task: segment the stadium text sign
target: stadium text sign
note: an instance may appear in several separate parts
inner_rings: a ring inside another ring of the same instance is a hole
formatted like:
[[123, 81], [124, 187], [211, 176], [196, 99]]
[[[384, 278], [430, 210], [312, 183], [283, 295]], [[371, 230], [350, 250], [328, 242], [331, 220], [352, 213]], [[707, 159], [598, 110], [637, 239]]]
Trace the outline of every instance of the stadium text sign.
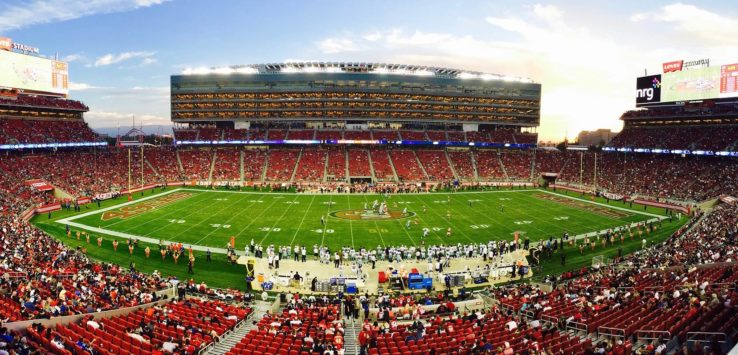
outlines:
[[651, 76], [641, 77], [637, 79], [636, 96], [636, 105], [642, 104], [660, 102], [661, 98], [661, 75], [653, 75]]
[[687, 61], [681, 60], [666, 62], [662, 64], [663, 74], [667, 73], [698, 68], [705, 68], [709, 67], [710, 62], [710, 58], [706, 58], [697, 60]]
[[0, 50], [3, 50], [10, 51], [12, 47], [12, 41], [10, 38], [4, 37], [0, 37]]
[[5, 37], [0, 37], [0, 49], [8, 51], [13, 50], [29, 53], [40, 54], [39, 48], [19, 43], [13, 42], [11, 38]]
[[677, 71], [681, 71], [683, 66], [684, 61], [682, 60], [678, 60], [680, 61], [674, 61], [663, 63], [662, 67], [663, 69], [663, 73], [667, 73]]
[[157, 199], [123, 207], [117, 210], [109, 211], [102, 214], [101, 220], [105, 221], [116, 218], [121, 219], [126, 219], [155, 209], [187, 198], [194, 194], [187, 192], [177, 192]]

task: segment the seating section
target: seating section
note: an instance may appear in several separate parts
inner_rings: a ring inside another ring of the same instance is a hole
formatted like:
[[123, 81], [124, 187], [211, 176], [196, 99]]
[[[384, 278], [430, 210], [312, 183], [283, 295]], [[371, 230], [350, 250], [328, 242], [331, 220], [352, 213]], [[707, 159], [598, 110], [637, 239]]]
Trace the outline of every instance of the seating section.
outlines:
[[349, 149], [347, 152], [349, 160], [349, 172], [350, 176], [355, 177], [371, 177], [371, 168], [369, 160], [369, 154], [367, 150], [357, 149]]
[[516, 143], [535, 144], [537, 140], [537, 134], [519, 132], [512, 129], [500, 129], [491, 131], [429, 130], [406, 129], [398, 130], [379, 129], [362, 131], [348, 130], [285, 128], [254, 128], [249, 130], [219, 129], [212, 127], [199, 127], [187, 129], [176, 129], [175, 134], [178, 140], [194, 140], [198, 139], [203, 141], [214, 140], [242, 140], [247, 138], [251, 140], [281, 140], [285, 139], [296, 140], [383, 140], [392, 141], [401, 140], [424, 141], [490, 142], [501, 143]]
[[400, 134], [403, 140], [425, 141], [427, 140], [427, 138], [424, 131], [400, 131]]
[[329, 176], [333, 176], [333, 179], [341, 181], [345, 180], [346, 176], [346, 157], [344, 149], [333, 149], [329, 150], [328, 156], [327, 167], [327, 172]]
[[344, 131], [344, 139], [349, 140], [371, 140], [373, 139], [371, 131]]
[[285, 140], [287, 136], [287, 131], [285, 130], [281, 130], [271, 129], [267, 131], [267, 140]]
[[164, 147], [153, 149], [149, 148], [145, 149], [144, 154], [145, 158], [150, 164], [156, 168], [160, 180], [167, 181], [178, 181], [182, 179], [182, 176], [177, 158], [177, 154], [175, 150], [169, 147]]
[[211, 128], [201, 128], [199, 131], [199, 135], [198, 139], [201, 140], [206, 141], [221, 140], [222, 135], [221, 131], [213, 127]]
[[418, 150], [416, 153], [425, 170], [428, 175], [428, 178], [432, 180], [451, 180], [455, 178], [453, 172], [450, 167], [444, 150]]
[[42, 345], [45, 350], [57, 352], [59, 349], [51, 342], [58, 338], [63, 341], [64, 349], [70, 353], [87, 353], [77, 344], [80, 339], [99, 354], [146, 354], [162, 350], [165, 342], [174, 343], [178, 352], [196, 353], [213, 341], [213, 337], [222, 335], [239, 321], [243, 321], [251, 311], [247, 308], [233, 306], [217, 301], [201, 301], [189, 299], [182, 302], [174, 302], [141, 310], [122, 316], [90, 322], [89, 316], [84, 318], [79, 322], [56, 326], [51, 332], [38, 332], [29, 326], [28, 331], [31, 338]]
[[371, 150], [370, 153], [375, 174], [376, 179], [382, 181], [394, 181], [394, 174], [392, 170], [391, 164], [387, 150], [378, 149], [376, 150]]
[[295, 177], [295, 181], [300, 182], [308, 181], [313, 182], [318, 182], [323, 180], [323, 176], [326, 164], [326, 151], [322, 149], [304, 149], [300, 158]]
[[340, 307], [333, 305], [305, 306], [287, 307], [279, 314], [264, 316], [257, 324], [257, 329], [251, 330], [227, 355], [248, 354], [313, 354], [312, 349], [315, 342], [337, 349], [342, 349], [344, 332], [340, 318]]
[[738, 126], [729, 125], [725, 126], [681, 126], [637, 127], [625, 127], [607, 146], [618, 148], [647, 148], [699, 150], [724, 151], [736, 151], [738, 142]]
[[467, 141], [467, 138], [465, 132], [461, 131], [449, 131], [448, 130], [447, 135], [449, 141], [455, 141], [462, 142]]
[[184, 174], [187, 179], [202, 180], [207, 180], [209, 177], [212, 159], [213, 159], [213, 152], [208, 149], [192, 149], [190, 150], [178, 150], [178, 155], [184, 171]]
[[482, 179], [505, 179], [504, 172], [500, 164], [497, 151], [493, 150], [479, 150], [473, 153], [475, 158], [479, 177]]
[[[535, 349], [549, 349], [552, 353], [577, 354], [583, 354], [585, 345], [591, 344], [591, 340], [587, 339], [582, 342], [578, 337], [570, 337], [565, 333], [549, 332], [544, 336], [540, 329], [527, 327], [515, 329], [515, 331], [508, 330], [506, 324], [516, 319], [501, 316], [490, 313], [485, 313], [482, 319], [471, 319], [453, 318], [442, 320], [436, 317], [420, 330], [401, 325], [389, 333], [370, 335], [376, 338], [377, 348], [369, 348], [369, 354], [426, 354], [433, 350], [438, 353], [448, 353], [460, 351], [468, 354], [475, 345], [492, 350], [510, 348], [516, 353], [522, 353]], [[419, 338], [418, 333], [425, 334]]]
[[84, 121], [80, 120], [32, 120], [9, 118], [0, 118], [0, 144], [18, 144], [51, 143], [86, 142], [91, 142], [100, 141], [96, 133], [92, 131]]
[[515, 180], [523, 180], [528, 181], [531, 179], [532, 163], [532, 153], [529, 151], [503, 151], [500, 155], [501, 159], [509, 178]]
[[389, 150], [389, 154], [399, 179], [402, 181], [418, 181], [423, 180], [426, 178], [418, 163], [415, 153], [411, 150]]
[[269, 149], [268, 165], [266, 179], [270, 181], [289, 181], [292, 177], [293, 172], [295, 171], [295, 167], [300, 151], [295, 149]]
[[315, 135], [315, 139], [318, 140], [338, 140], [343, 139], [342, 133], [341, 131], [327, 130], [317, 130]]
[[497, 129], [497, 130], [489, 132], [491, 141], [499, 143], [515, 143], [515, 132], [510, 129]]
[[175, 140], [180, 141], [194, 141], [198, 140], [199, 131], [198, 130], [190, 129], [186, 129], [178, 130], [176, 129], [172, 132], [174, 132]]
[[72, 100], [61, 98], [55, 98], [44, 96], [17, 95], [14, 99], [6, 98], [0, 98], [0, 106], [15, 107], [28, 107], [45, 108], [80, 111], [87, 111], [89, 108], [80, 101]]
[[235, 148], [231, 149], [220, 149], [215, 151], [215, 164], [213, 172], [213, 179], [218, 180], [241, 180], [241, 151]]
[[267, 151], [254, 149], [248, 149], [243, 151], [243, 161], [244, 181], [248, 182], [251, 181], [261, 181], [265, 166], [267, 157]]
[[315, 131], [313, 130], [290, 130], [288, 133], [288, 139], [293, 140], [311, 140], [315, 139]]
[[474, 166], [472, 161], [471, 152], [467, 150], [466, 151], [449, 150], [447, 153], [453, 165], [455, 171], [459, 178], [463, 180], [471, 180], [475, 178]]
[[446, 141], [449, 139], [448, 138], [445, 131], [427, 131], [426, 133], [430, 140], [433, 141]]

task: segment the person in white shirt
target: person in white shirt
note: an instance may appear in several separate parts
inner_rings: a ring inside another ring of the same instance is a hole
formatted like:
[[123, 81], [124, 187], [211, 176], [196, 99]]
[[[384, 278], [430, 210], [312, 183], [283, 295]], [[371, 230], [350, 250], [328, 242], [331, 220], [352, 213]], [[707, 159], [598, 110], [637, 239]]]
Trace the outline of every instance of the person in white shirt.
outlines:
[[162, 344], [162, 350], [165, 352], [170, 353], [174, 353], [178, 346], [178, 344], [173, 342], [173, 340], [170, 336], [170, 339]]

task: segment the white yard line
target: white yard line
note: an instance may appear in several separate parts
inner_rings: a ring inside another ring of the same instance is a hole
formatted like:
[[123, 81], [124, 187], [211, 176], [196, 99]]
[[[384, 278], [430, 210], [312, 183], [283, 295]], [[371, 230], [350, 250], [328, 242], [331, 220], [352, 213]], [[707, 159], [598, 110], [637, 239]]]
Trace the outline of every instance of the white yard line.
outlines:
[[661, 219], [667, 219], [666, 216], [654, 214], [646, 212], [639, 211], [632, 209], [624, 208], [610, 205], [598, 202], [591, 201], [562, 194], [542, 189], [536, 191], [547, 193], [553, 195], [567, 198], [584, 202], [604, 207], [632, 213], [644, 215]]
[[173, 190], [135, 200], [97, 210], [92, 211], [58, 220], [54, 221], [57, 223], [67, 223], [74, 220], [92, 215], [99, 214], [100, 212], [104, 212], [122, 207], [141, 202], [151, 199], [156, 198], [163, 196], [182, 190], [184, 190], [180, 188]]
[[296, 237], [300, 231], [301, 227], [310, 211], [310, 207], [311, 207], [315, 199], [316, 195], [314, 195], [303, 217], [294, 234], [289, 246], [290, 246], [291, 249]]
[[[321, 248], [324, 244], [324, 242], [327, 229], [329, 221], [330, 212], [332, 204], [332, 196], [333, 198], [332, 194], [329, 198], [329, 201], [326, 214], [324, 218], [325, 222], [322, 226], [323, 234], [322, 233]], [[323, 218], [323, 216], [320, 217]]]
[[293, 202], [296, 202], [298, 198], [296, 197], [283, 212], [279, 219], [276, 220], [270, 229], [264, 237], [260, 240], [258, 244], [262, 244], [273, 230], [295, 203]]
[[[195, 191], [201, 192], [218, 193], [249, 194], [270, 195], [366, 195], [383, 196], [379, 193], [340, 193], [326, 192], [322, 193], [316, 192], [302, 192], [298, 193], [294, 192], [270, 192], [248, 191], [213, 190], [205, 190], [189, 188], [178, 188], [178, 190]], [[499, 193], [507, 193], [528, 192], [539, 191], [539, 189], [522, 189], [520, 190], [501, 190], [479, 191], [470, 191], [448, 192], [438, 191], [440, 192], [426, 192], [402, 194], [393, 194], [396, 195], [442, 195], [451, 194], [455, 195], [462, 194], [476, 194]]]

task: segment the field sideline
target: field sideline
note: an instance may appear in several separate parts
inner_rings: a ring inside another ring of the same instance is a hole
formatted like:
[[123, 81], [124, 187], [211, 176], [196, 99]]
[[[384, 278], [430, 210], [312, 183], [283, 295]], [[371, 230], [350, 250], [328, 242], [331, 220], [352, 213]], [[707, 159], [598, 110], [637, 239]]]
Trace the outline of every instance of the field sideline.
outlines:
[[[343, 246], [374, 248], [378, 246], [419, 245], [422, 239], [422, 228], [430, 229], [425, 244], [477, 243], [492, 240], [511, 239], [516, 231], [534, 241], [568, 232], [573, 235], [603, 230], [662, 216], [664, 211], [653, 207], [644, 212], [642, 207], [630, 208], [621, 202], [599, 203], [538, 189], [392, 195], [386, 201], [395, 218], [381, 219], [367, 212], [375, 200], [386, 200], [379, 194], [305, 194], [177, 188], [123, 203], [118, 202], [108, 207], [62, 218], [55, 222], [92, 232], [156, 243], [160, 240], [181, 242], [202, 250], [208, 248], [221, 253], [232, 235], [236, 237], [236, 249], [241, 250], [253, 239], [258, 243], [281, 245], [325, 245], [333, 249]], [[451, 237], [445, 236], [448, 227], [452, 229]], [[407, 214], [400, 213], [406, 208]]]

